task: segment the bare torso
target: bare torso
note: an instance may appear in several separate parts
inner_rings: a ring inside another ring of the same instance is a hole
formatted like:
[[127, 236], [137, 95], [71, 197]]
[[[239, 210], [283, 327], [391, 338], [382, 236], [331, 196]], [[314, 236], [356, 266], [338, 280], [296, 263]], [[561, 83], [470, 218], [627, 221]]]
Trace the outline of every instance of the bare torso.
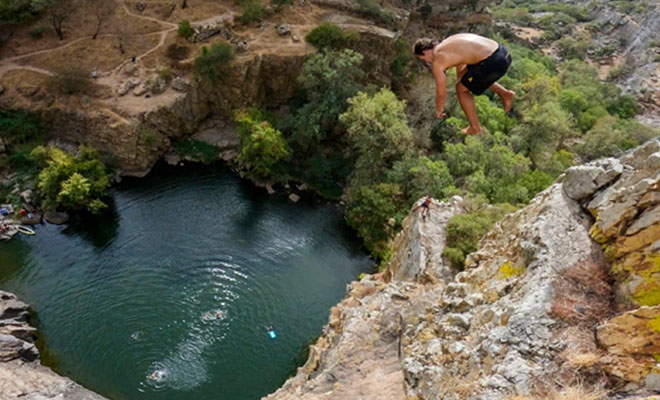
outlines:
[[474, 34], [466, 33], [451, 35], [434, 47], [434, 63], [439, 62], [442, 66], [443, 70], [467, 64], [476, 64], [488, 57], [498, 49], [498, 43], [491, 39]]

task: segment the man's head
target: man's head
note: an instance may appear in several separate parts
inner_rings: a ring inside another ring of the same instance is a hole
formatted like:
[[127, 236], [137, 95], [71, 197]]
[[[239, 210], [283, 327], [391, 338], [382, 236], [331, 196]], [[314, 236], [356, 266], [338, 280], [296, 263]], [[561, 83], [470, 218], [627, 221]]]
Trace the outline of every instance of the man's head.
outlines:
[[433, 49], [439, 42], [436, 40], [428, 38], [419, 38], [415, 43], [413, 47], [413, 51], [416, 57], [421, 60], [429, 64], [433, 62]]

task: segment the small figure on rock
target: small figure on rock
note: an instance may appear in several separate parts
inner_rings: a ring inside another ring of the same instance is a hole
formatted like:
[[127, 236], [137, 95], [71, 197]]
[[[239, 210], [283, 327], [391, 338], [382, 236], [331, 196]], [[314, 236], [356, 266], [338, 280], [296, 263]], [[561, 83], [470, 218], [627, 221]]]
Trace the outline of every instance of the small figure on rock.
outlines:
[[421, 213], [423, 222], [425, 222], [425, 218], [427, 213], [431, 213], [430, 212], [430, 207], [433, 205], [431, 196], [427, 196], [422, 202], [413, 209], [413, 211], [416, 211], [421, 208], [422, 209]]

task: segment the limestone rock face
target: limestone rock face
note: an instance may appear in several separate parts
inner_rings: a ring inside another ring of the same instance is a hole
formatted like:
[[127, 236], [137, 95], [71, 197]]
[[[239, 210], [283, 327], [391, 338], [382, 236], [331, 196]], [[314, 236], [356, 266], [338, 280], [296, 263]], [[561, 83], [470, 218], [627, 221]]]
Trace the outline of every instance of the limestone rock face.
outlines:
[[[529, 205], [505, 217], [479, 242], [478, 251], [468, 256], [464, 271], [454, 271], [441, 259], [447, 221], [464, 207], [459, 197], [447, 203], [436, 203], [424, 220], [416, 210], [404, 220], [402, 232], [392, 241], [393, 258], [384, 273], [366, 277], [349, 285], [346, 298], [333, 309], [321, 338], [311, 347], [309, 360], [283, 387], [266, 399], [381, 399], [505, 400], [515, 394], [532, 397], [577, 384], [592, 390], [607, 388], [611, 399], [645, 399], [660, 389], [660, 369], [657, 358], [660, 353], [660, 298], [655, 293], [659, 283], [660, 215], [660, 141], [654, 140], [616, 159], [599, 160], [567, 171], [557, 182], [534, 198]], [[375, 378], [381, 381], [380, 389], [372, 389]]]
[[36, 330], [27, 324], [28, 305], [20, 301], [11, 293], [0, 291], [0, 398], [5, 399], [12, 399], [16, 398], [37, 400], [52, 399], [87, 400], [103, 400], [104, 398], [86, 389], [67, 378], [57, 375], [49, 369], [39, 364], [39, 354], [34, 343], [34, 337]]

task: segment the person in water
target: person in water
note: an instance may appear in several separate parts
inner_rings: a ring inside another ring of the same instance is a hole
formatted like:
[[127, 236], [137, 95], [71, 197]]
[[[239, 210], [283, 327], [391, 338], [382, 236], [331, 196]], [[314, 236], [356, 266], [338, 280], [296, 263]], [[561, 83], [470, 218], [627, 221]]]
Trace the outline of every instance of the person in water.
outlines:
[[430, 66], [435, 79], [436, 87], [436, 110], [438, 119], [446, 116], [443, 110], [447, 96], [445, 70], [455, 67], [458, 80], [456, 84], [456, 94], [461, 107], [470, 124], [468, 128], [463, 129], [463, 134], [479, 134], [482, 130], [478, 118], [473, 95], [480, 95], [488, 89], [500, 96], [505, 112], [510, 111], [515, 96], [515, 92], [508, 90], [496, 82], [507, 72], [512, 60], [507, 48], [494, 40], [470, 33], [460, 33], [448, 37], [441, 42], [433, 39], [425, 38], [418, 39], [414, 45], [413, 50], [416, 57]]

